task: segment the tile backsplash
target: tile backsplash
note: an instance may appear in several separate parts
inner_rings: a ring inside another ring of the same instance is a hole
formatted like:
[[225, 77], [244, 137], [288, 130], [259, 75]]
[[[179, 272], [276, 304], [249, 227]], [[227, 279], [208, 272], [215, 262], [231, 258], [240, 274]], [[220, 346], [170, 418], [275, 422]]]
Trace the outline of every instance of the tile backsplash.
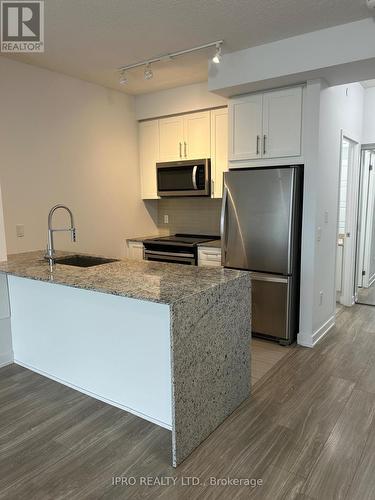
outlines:
[[[170, 199], [162, 199], [158, 201], [158, 227], [161, 232], [169, 231], [171, 234], [176, 233], [220, 235], [220, 221], [221, 199], [201, 198], [172, 198]], [[168, 224], [164, 223], [164, 215], [168, 215], [169, 220]]]

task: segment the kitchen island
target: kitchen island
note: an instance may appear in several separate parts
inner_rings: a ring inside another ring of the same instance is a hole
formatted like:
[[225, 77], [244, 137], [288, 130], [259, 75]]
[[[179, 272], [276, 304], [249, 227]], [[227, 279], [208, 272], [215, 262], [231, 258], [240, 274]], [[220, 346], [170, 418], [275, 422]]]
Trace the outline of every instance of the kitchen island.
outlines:
[[10, 256], [8, 261], [0, 264], [2, 301], [8, 293], [11, 313], [11, 340], [14, 362], [171, 430], [172, 438], [172, 464], [177, 466], [231, 413], [250, 395], [250, 371], [249, 346], [251, 334], [250, 315], [250, 275], [246, 272], [216, 268], [209, 269], [173, 264], [125, 260], [88, 268], [56, 264], [51, 272], [40, 251]]

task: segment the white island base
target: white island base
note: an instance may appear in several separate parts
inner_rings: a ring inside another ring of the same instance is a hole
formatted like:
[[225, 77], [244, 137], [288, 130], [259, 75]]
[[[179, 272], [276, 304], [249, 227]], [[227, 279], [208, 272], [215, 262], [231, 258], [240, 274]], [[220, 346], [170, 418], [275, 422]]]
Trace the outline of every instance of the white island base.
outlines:
[[169, 307], [165, 305], [36, 281], [10, 276], [8, 280], [12, 317], [11, 322], [14, 359], [16, 363], [94, 397], [121, 408], [168, 429], [172, 429]]

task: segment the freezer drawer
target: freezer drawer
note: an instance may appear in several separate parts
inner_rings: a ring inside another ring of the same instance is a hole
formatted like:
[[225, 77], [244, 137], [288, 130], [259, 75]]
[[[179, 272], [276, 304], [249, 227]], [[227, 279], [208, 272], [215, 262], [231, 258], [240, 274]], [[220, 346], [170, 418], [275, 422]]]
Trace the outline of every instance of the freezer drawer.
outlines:
[[252, 327], [253, 333], [277, 338], [281, 340], [288, 341], [292, 339], [293, 334], [292, 330], [294, 322], [292, 316], [294, 312], [291, 307], [292, 301], [292, 277], [286, 277], [266, 274], [252, 273]]

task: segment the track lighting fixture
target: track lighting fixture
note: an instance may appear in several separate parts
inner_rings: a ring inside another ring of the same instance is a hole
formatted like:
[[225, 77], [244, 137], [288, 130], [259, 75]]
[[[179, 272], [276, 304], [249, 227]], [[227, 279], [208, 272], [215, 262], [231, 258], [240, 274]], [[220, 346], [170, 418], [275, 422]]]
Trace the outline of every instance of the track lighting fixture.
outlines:
[[144, 71], [144, 78], [145, 80], [149, 80], [153, 78], [153, 72], [151, 68], [151, 64], [149, 63], [147, 63], [147, 64]]
[[120, 74], [120, 78], [119, 83], [122, 85], [126, 85], [128, 83], [128, 79], [126, 73], [126, 72], [124, 69]]
[[220, 42], [216, 44], [216, 51], [214, 57], [212, 58], [212, 62], [216, 64], [218, 64], [220, 63], [222, 58], [221, 51], [221, 44]]
[[182, 50], [177, 52], [165, 54], [160, 56], [133, 64], [117, 68], [120, 73], [120, 84], [127, 84], [127, 78], [125, 72], [133, 68], [145, 66], [144, 73], [144, 79], [149, 80], [153, 78], [153, 72], [151, 68], [151, 64], [161, 61], [169, 61], [173, 59], [178, 56], [183, 55], [212, 47], [216, 47], [216, 51], [212, 61], [217, 64], [221, 62], [221, 48], [224, 40], [220, 40], [213, 42], [209, 43], [199, 46], [188, 49]]

